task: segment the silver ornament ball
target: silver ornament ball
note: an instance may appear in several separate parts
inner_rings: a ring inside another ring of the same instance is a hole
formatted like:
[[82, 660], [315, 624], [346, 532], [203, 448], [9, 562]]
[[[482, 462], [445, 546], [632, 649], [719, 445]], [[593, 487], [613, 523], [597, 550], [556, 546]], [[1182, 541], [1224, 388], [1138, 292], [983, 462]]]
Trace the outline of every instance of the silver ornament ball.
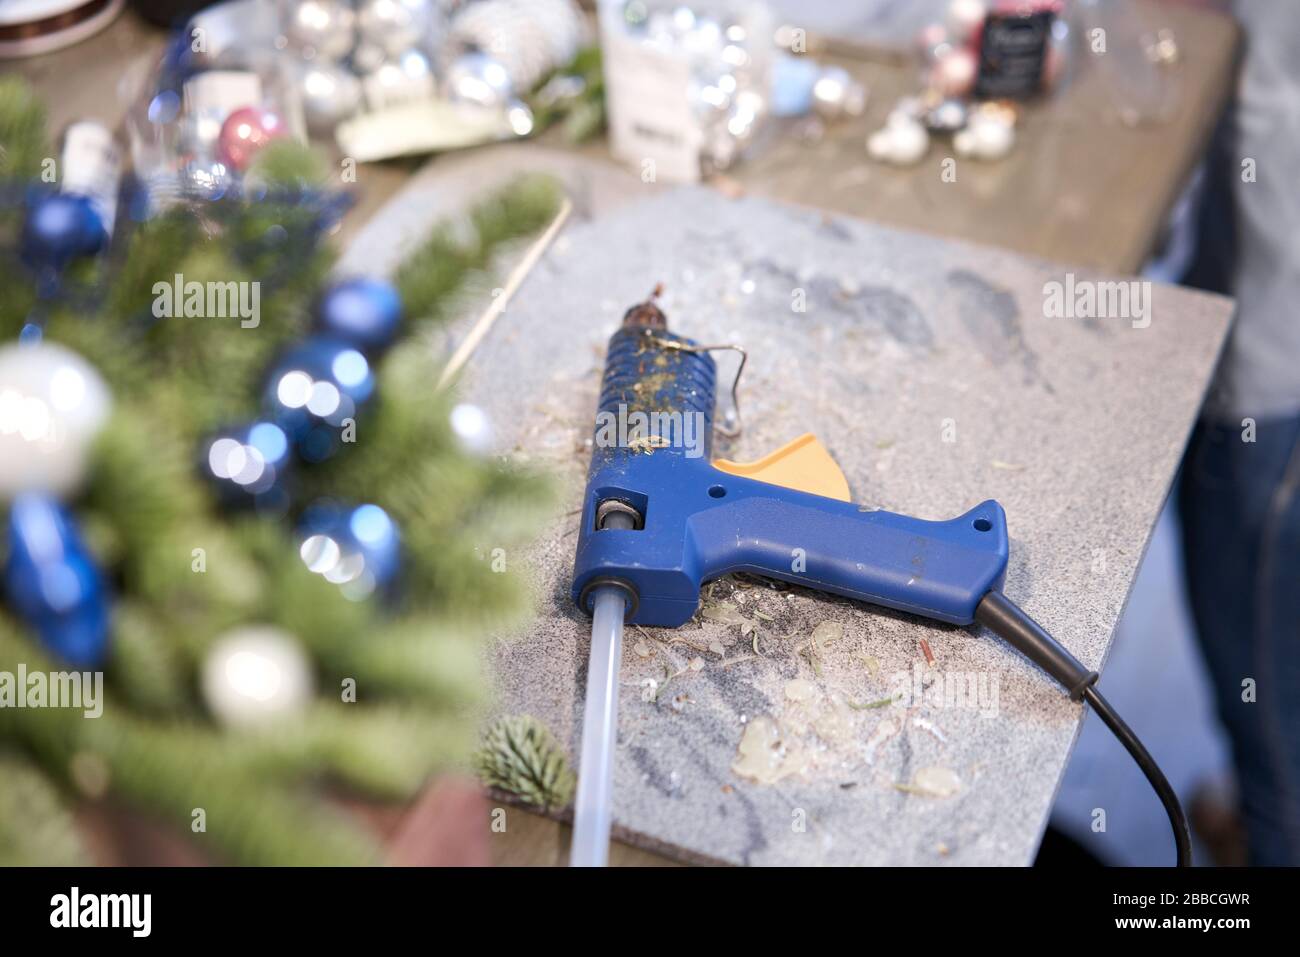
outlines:
[[388, 58], [388, 54], [382, 46], [362, 40], [352, 52], [349, 63], [357, 75], [364, 75], [376, 71]]
[[720, 117], [725, 117], [731, 108], [738, 86], [735, 76], [728, 72], [705, 79], [693, 81], [688, 94], [692, 102], [694, 111], [701, 122], [706, 124], [714, 122]]
[[361, 0], [356, 9], [357, 27], [361, 42], [382, 48], [387, 54], [395, 56], [410, 48], [433, 43], [436, 23], [441, 14], [435, 0]]
[[362, 104], [362, 89], [360, 81], [349, 71], [337, 64], [308, 64], [302, 74], [300, 87], [304, 117], [309, 129], [314, 133], [329, 133], [339, 123], [355, 114]]
[[586, 25], [581, 11], [573, 0], [481, 0], [463, 7], [454, 17], [449, 26], [449, 46], [452, 51], [466, 52], [477, 51], [489, 56], [504, 68], [516, 91], [529, 91], [551, 71], [568, 63], [585, 41]]
[[413, 49], [407, 51], [397, 58], [386, 62], [362, 79], [365, 98], [371, 109], [378, 109], [399, 103], [431, 97], [435, 93], [436, 83], [431, 64], [426, 56], [418, 50]]
[[218, 160], [204, 156], [195, 156], [187, 160], [182, 166], [180, 173], [180, 184], [183, 193], [187, 198], [201, 202], [211, 202], [225, 197], [233, 182], [233, 174], [225, 164]]
[[533, 132], [535, 125], [535, 117], [530, 107], [520, 99], [513, 99], [506, 104], [506, 118], [511, 131], [517, 136], [523, 137]]
[[736, 139], [738, 148], [742, 150], [752, 142], [756, 130], [767, 109], [765, 98], [755, 90], [742, 90], [737, 95], [727, 115], [726, 126], [727, 132]]
[[462, 54], [454, 60], [448, 69], [445, 84], [447, 97], [454, 102], [494, 108], [504, 107], [515, 95], [509, 74], [499, 62], [483, 53], [471, 51]]
[[355, 38], [355, 14], [350, 6], [338, 0], [290, 0], [285, 7], [282, 28], [288, 43], [308, 59], [321, 58], [334, 61], [346, 55], [352, 48]]
[[726, 40], [722, 27], [717, 21], [709, 19], [698, 19], [691, 28], [680, 36], [679, 41], [681, 48], [686, 55], [707, 62], [712, 62], [720, 59]]

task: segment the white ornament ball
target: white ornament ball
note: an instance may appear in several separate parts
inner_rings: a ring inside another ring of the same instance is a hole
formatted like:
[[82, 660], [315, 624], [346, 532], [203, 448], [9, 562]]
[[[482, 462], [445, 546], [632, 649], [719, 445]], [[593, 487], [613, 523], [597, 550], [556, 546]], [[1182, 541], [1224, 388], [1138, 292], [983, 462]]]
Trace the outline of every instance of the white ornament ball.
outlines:
[[920, 121], [925, 114], [925, 105], [920, 98], [912, 96], [905, 96], [896, 101], [887, 117], [887, 125], [912, 121]]
[[201, 689], [208, 710], [222, 725], [244, 728], [258, 726], [303, 712], [313, 695], [314, 685], [310, 663], [299, 642], [286, 632], [270, 626], [250, 626], [233, 630], [218, 638], [205, 657], [201, 671]]
[[985, 0], [951, 0], [945, 16], [945, 27], [948, 38], [954, 43], [963, 44], [970, 43], [981, 28], [988, 13], [988, 8]]
[[492, 449], [494, 438], [492, 424], [485, 411], [477, 405], [463, 403], [455, 406], [450, 413], [450, 424], [458, 442], [465, 451], [475, 455], [485, 455]]
[[339, 0], [302, 0], [295, 5], [291, 4], [282, 27], [288, 42], [307, 59], [322, 58], [326, 60], [336, 60], [347, 55], [354, 43], [355, 16], [351, 7]]
[[920, 161], [929, 148], [929, 134], [923, 125], [915, 119], [899, 114], [893, 114], [886, 126], [869, 137], [867, 147], [870, 156], [880, 161], [902, 166], [910, 166]]
[[1014, 145], [1015, 137], [1014, 126], [1001, 117], [977, 112], [972, 114], [968, 126], [953, 137], [954, 148], [959, 155], [964, 157], [985, 160], [999, 159], [1009, 154]]
[[814, 84], [812, 92], [814, 110], [824, 119], [833, 120], [846, 115], [853, 116], [859, 115], [864, 111], [866, 100], [866, 91], [864, 86], [856, 81], [844, 68], [836, 66], [825, 67]]
[[0, 348], [0, 502], [20, 493], [34, 491], [62, 497], [76, 490], [84, 479], [90, 447], [107, 419], [111, 408], [111, 393], [98, 371], [79, 355], [53, 343], [13, 344]]

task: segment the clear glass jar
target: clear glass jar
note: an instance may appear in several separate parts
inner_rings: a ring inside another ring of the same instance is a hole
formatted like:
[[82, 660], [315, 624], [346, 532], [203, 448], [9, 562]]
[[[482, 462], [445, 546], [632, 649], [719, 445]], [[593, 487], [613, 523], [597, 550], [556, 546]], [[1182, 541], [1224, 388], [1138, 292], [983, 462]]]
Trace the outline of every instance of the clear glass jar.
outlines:
[[702, 0], [689, 6], [668, 0], [601, 0], [599, 7], [611, 148], [616, 155], [633, 162], [654, 161], [656, 176], [690, 182], [711, 171], [730, 167], [754, 141], [769, 113], [768, 84], [774, 52], [774, 19], [765, 4], [738, 0]]
[[231, 153], [227, 120], [238, 111], [265, 125], [266, 137], [282, 135], [306, 139], [301, 103], [291, 64], [277, 46], [280, 34], [274, 5], [240, 1], [207, 9], [174, 35], [161, 60], [138, 62], [123, 81], [125, 97], [131, 104], [125, 119], [133, 168], [147, 195], [147, 215], [186, 198], [216, 199], [239, 182], [241, 155]]

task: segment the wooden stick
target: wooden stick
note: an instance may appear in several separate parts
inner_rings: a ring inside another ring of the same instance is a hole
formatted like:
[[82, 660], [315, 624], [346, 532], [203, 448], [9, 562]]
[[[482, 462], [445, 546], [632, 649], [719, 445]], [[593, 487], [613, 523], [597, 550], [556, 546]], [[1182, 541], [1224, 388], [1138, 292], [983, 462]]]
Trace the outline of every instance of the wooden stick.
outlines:
[[465, 339], [459, 345], [441, 374], [436, 387], [440, 391], [447, 387], [463, 367], [504, 310], [510, 300], [543, 255], [563, 226], [572, 210], [572, 203], [566, 196], [555, 217], [545, 231], [533, 244], [520, 262], [511, 273], [501, 292], [475, 322]]

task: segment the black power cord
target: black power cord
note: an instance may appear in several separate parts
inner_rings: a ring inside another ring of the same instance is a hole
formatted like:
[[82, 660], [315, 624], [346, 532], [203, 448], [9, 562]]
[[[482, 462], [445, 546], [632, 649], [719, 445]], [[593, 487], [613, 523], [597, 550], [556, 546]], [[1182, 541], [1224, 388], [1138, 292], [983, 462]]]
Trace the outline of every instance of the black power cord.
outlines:
[[1168, 816], [1174, 835], [1177, 851], [1177, 866], [1192, 866], [1192, 853], [1188, 823], [1177, 797], [1168, 781], [1146, 748], [1095, 687], [1089, 686], [1083, 691], [1083, 697], [1093, 708], [1101, 719], [1130, 753], [1158, 796]]
[[1188, 823], [1175, 793], [1153, 758], [1137, 737], [1094, 686], [1099, 674], [1088, 670], [1026, 613], [1002, 593], [994, 591], [987, 594], [977, 607], [975, 618], [1048, 673], [1066, 689], [1072, 700], [1085, 700], [1131, 755], [1150, 783], [1160, 800], [1169, 818], [1176, 842], [1178, 867], [1191, 866], [1192, 855]]

